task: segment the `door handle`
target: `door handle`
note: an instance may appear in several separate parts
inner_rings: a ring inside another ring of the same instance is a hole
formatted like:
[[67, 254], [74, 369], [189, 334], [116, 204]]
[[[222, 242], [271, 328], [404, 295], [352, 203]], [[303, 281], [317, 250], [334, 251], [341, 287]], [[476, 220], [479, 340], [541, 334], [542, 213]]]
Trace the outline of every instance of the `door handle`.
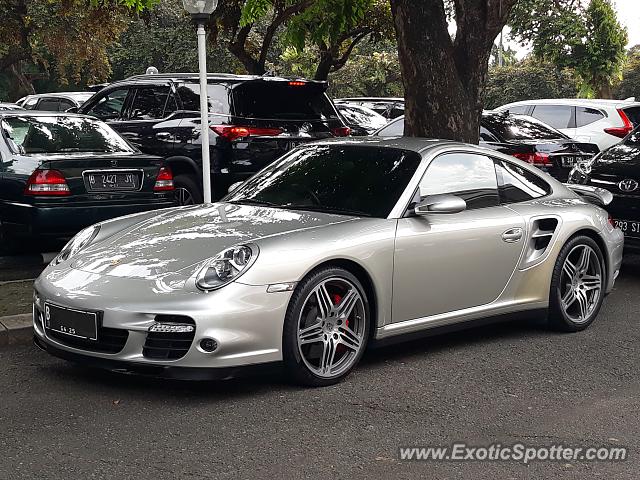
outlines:
[[510, 243], [514, 243], [519, 241], [523, 236], [523, 229], [518, 227], [519, 228], [513, 228], [506, 231], [502, 234], [502, 238], [504, 242]]

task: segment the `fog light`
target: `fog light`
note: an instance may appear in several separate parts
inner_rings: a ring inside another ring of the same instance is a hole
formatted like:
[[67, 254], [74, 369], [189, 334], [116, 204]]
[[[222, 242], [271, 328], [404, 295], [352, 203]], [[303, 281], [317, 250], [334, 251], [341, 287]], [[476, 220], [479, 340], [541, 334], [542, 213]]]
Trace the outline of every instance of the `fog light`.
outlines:
[[201, 340], [200, 345], [201, 349], [206, 352], [212, 352], [216, 350], [218, 346], [217, 342], [213, 339], [207, 338]]
[[155, 323], [149, 328], [149, 332], [166, 333], [190, 333], [195, 331], [195, 326], [193, 325], [184, 324], [162, 323]]

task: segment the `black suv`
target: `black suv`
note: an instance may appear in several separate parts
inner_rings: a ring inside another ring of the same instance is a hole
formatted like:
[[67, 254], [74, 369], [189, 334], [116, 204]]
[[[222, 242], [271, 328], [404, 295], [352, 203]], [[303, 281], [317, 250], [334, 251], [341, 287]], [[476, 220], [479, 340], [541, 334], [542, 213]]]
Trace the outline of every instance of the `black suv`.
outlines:
[[[334, 136], [347, 136], [349, 132], [325, 93], [328, 83], [295, 79], [224, 74], [209, 74], [208, 79], [209, 113], [213, 199], [221, 198], [232, 183], [244, 180], [298, 144]], [[112, 84], [97, 93], [77, 111], [102, 119], [143, 152], [164, 157], [174, 174], [174, 182], [180, 204], [202, 203], [202, 185], [199, 100], [199, 82], [197, 74], [157, 74], [136, 76]]]

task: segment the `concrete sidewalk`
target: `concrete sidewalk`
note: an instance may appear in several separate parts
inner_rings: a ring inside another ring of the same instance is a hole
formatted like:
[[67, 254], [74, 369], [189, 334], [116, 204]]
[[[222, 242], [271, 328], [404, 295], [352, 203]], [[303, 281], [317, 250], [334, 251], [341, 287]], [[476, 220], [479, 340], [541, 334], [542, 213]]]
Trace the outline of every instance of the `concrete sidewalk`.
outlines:
[[0, 347], [8, 345], [29, 344], [32, 340], [33, 334], [32, 313], [13, 315], [0, 317]]

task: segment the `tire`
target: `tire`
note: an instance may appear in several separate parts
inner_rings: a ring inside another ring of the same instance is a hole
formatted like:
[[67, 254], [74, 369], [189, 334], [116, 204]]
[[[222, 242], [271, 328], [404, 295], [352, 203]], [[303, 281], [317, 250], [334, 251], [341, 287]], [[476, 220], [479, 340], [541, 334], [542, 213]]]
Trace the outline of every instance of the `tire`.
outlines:
[[316, 387], [332, 385], [343, 380], [359, 362], [366, 348], [370, 330], [371, 311], [366, 293], [359, 280], [350, 272], [342, 268], [328, 267], [312, 272], [300, 282], [293, 294], [286, 313], [283, 332], [283, 354], [285, 367], [289, 376], [294, 382], [302, 385]]
[[[173, 178], [176, 194], [176, 198], [180, 205], [190, 205], [203, 203], [203, 197], [202, 192], [195, 178], [192, 176], [185, 174], [180, 174]], [[188, 198], [190, 199], [186, 204], [184, 200]]]
[[586, 236], [576, 236], [568, 241], [559, 253], [553, 273], [550, 290], [548, 323], [551, 328], [558, 331], [575, 332], [584, 330], [594, 321], [598, 314], [602, 305], [606, 283], [606, 271], [604, 259], [600, 248], [594, 240]]

